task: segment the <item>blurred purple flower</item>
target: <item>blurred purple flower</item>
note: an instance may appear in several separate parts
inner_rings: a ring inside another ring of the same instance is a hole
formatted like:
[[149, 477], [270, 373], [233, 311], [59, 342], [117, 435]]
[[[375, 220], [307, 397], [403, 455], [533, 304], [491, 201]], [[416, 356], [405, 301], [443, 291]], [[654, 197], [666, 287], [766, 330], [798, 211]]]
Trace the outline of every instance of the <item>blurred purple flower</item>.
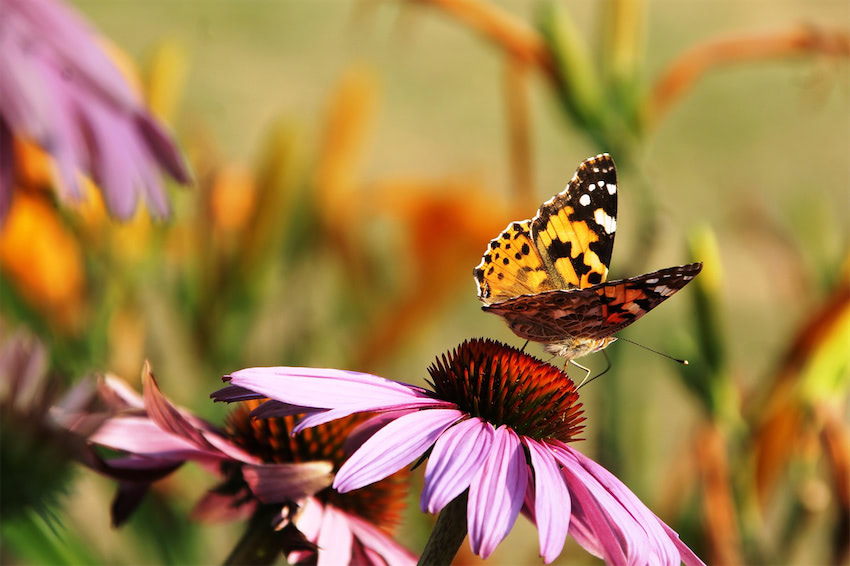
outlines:
[[225, 378], [232, 384], [212, 395], [216, 400], [233, 401], [251, 398], [271, 398], [253, 412], [258, 418], [306, 413], [293, 432], [360, 412], [380, 412], [348, 440], [358, 448], [338, 471], [333, 485], [340, 493], [360, 488], [388, 476], [429, 453], [420, 507], [434, 514], [468, 489], [467, 518], [471, 550], [485, 559], [508, 534], [521, 510], [538, 526], [540, 554], [547, 564], [560, 555], [568, 532], [585, 550], [613, 565], [681, 564], [699, 565], [704, 563], [614, 475], [567, 445], [582, 428], [583, 417], [574, 384], [564, 372], [515, 349], [491, 341], [475, 340], [442, 357], [429, 369], [434, 392], [367, 374], [341, 370], [280, 367], [243, 369]]
[[[369, 502], [359, 494], [341, 496], [330, 489], [334, 466], [327, 445], [341, 445], [340, 435], [333, 431], [328, 442], [321, 443], [314, 439], [307, 450], [297, 454], [283, 446], [289, 437], [289, 430], [282, 419], [273, 419], [273, 430], [254, 429], [249, 413], [255, 402], [241, 406], [231, 415], [228, 430], [220, 429], [182, 409], [176, 407], [162, 394], [147, 364], [143, 372], [144, 393], [142, 398], [120, 380], [110, 376], [102, 381], [99, 394], [112, 416], [107, 418], [97, 413], [79, 414], [76, 419], [66, 415], [64, 420], [85, 430], [90, 428], [89, 419], [102, 424], [88, 439], [90, 444], [120, 451], [122, 456], [102, 460], [93, 451], [87, 463], [100, 472], [119, 481], [119, 491], [113, 504], [113, 523], [122, 524], [136, 508], [152, 483], [170, 474], [186, 462], [192, 461], [223, 477], [222, 483], [208, 492], [194, 508], [193, 518], [210, 521], [259, 518], [265, 525], [250, 524], [249, 531], [265, 529], [273, 549], [285, 553], [288, 563], [349, 564], [381, 564], [405, 566], [415, 564], [415, 558], [369, 519]], [[394, 497], [400, 492], [390, 489], [380, 493]], [[390, 510], [401, 502], [383, 501]], [[246, 561], [244, 548], [235, 562]], [[375, 516], [386, 516], [386, 509], [380, 509]]]
[[72, 10], [56, 0], [0, 0], [0, 169], [0, 220], [4, 217], [11, 202], [14, 177], [13, 138], [32, 141], [51, 154], [55, 161], [57, 184], [63, 197], [78, 200], [83, 197], [78, 177], [79, 173], [93, 176], [111, 213], [121, 218], [128, 218], [134, 213], [138, 199], [143, 198], [153, 213], [160, 216], [168, 215], [168, 205], [157, 169], [161, 167], [180, 183], [189, 183], [190, 174], [170, 135], [147, 111], [104, 51], [97, 45], [95, 31]]

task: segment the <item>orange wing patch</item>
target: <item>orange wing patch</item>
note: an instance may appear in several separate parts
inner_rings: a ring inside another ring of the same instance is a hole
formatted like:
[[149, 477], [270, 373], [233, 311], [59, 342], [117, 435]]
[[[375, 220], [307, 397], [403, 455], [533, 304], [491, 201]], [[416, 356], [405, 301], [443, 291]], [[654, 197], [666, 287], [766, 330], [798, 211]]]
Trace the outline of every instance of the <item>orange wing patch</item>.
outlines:
[[481, 262], [473, 271], [478, 288], [478, 296], [484, 304], [497, 303], [521, 295], [533, 294], [559, 288], [552, 278], [531, 237], [529, 226], [530, 220], [513, 222], [496, 238], [490, 242]]

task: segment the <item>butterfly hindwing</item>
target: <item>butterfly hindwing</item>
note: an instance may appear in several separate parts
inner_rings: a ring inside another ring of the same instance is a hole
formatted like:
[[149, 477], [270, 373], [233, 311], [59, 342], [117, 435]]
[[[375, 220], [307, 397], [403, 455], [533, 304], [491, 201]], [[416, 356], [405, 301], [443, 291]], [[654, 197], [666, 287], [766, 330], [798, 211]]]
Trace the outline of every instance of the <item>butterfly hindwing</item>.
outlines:
[[569, 337], [596, 340], [610, 336], [638, 319], [682, 288], [700, 272], [703, 264], [695, 263], [664, 269], [632, 278], [605, 283], [587, 288], [552, 291], [532, 296], [519, 296], [507, 301], [484, 308], [505, 318], [513, 331], [523, 338], [543, 342], [555, 342]]
[[606, 280], [612, 252], [616, 228], [617, 204], [617, 177], [614, 162], [607, 153], [586, 160], [580, 165], [565, 190], [543, 204], [531, 224], [531, 233], [542, 260], [560, 289], [582, 288], [601, 283]]

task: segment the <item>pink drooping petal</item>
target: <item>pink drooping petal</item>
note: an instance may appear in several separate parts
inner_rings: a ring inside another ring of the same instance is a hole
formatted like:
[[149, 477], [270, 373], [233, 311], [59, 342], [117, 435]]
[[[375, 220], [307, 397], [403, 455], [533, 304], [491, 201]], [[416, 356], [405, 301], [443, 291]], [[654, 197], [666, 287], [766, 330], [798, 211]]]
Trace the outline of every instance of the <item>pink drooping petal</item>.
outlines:
[[[669, 549], [659, 546], [657, 537], [648, 533], [661, 529], [654, 518], [649, 524], [642, 523], [621, 500], [602, 485], [597, 478], [586, 469], [581, 460], [576, 456], [577, 452], [569, 447], [552, 443], [554, 456], [564, 466], [563, 473], [573, 499], [573, 517], [570, 527], [570, 533], [586, 550], [603, 558], [610, 564], [669, 564]], [[668, 538], [663, 544], [675, 548]], [[676, 553], [675, 564], [679, 563], [678, 553]]]
[[196, 445], [184, 439], [165, 432], [152, 421], [145, 417], [116, 417], [106, 421], [89, 439], [92, 443], [133, 454], [165, 458], [176, 460], [186, 460], [206, 457], [220, 460], [221, 456], [217, 450], [203, 450]]
[[143, 393], [145, 408], [150, 419], [158, 426], [166, 432], [185, 439], [189, 442], [197, 445], [200, 449], [213, 451], [214, 447], [207, 441], [202, 432], [181, 413], [162, 393], [151, 371], [148, 363], [146, 363], [142, 373]]
[[348, 515], [349, 526], [354, 536], [370, 555], [377, 554], [382, 560], [379, 564], [383, 563], [389, 566], [413, 566], [417, 561], [416, 556], [400, 545], [383, 531], [368, 522], [353, 515]]
[[322, 461], [288, 464], [274, 464], [246, 465], [242, 467], [242, 475], [254, 495], [264, 503], [277, 503], [300, 500], [313, 495], [331, 485], [333, 480], [333, 467], [330, 462]]
[[111, 374], [108, 374], [98, 382], [98, 394], [101, 400], [110, 408], [114, 410], [122, 410], [130, 408], [139, 409], [144, 409], [144, 398], [128, 385], [127, 382]]
[[594, 461], [566, 445], [565, 449], [572, 453], [576, 460], [617, 502], [634, 520], [637, 525], [642, 529], [642, 533], [638, 532], [638, 536], [645, 536], [647, 540], [647, 545], [652, 555], [650, 559], [651, 563], [664, 564], [674, 566], [681, 563], [680, 553], [664, 528], [666, 525], [661, 521], [617, 478], [607, 470]]
[[706, 566], [704, 562], [683, 542], [681, 540], [675, 531], [659, 519], [665, 531], [673, 542], [678, 550], [682, 561], [686, 566]]
[[[299, 510], [293, 521], [295, 525], [308, 541], [316, 544], [322, 527], [324, 512], [324, 506], [314, 498], [307, 498]], [[300, 550], [289, 553], [286, 557], [287, 561], [291, 564], [299, 564], [309, 560], [314, 553], [307, 550]]]
[[317, 566], [338, 566], [350, 564], [352, 552], [353, 536], [348, 524], [347, 518], [345, 514], [331, 506], [325, 506], [320, 531], [316, 542], [319, 549], [318, 554]]
[[490, 453], [495, 431], [491, 424], [476, 417], [462, 421], [449, 428], [437, 440], [433, 450], [429, 456], [425, 474], [425, 482], [420, 501], [422, 512], [437, 513], [446, 505], [466, 490]]
[[268, 397], [285, 403], [307, 407], [330, 409], [352, 406], [365, 407], [391, 407], [396, 404], [419, 400], [433, 400], [426, 390], [365, 373], [332, 369], [288, 367], [261, 367], [242, 369], [230, 375], [230, 382], [234, 385], [240, 386]]
[[464, 415], [456, 409], [430, 409], [407, 414], [386, 425], [361, 446], [345, 463], [338, 471], [333, 487], [342, 493], [368, 485], [387, 477], [413, 461], [429, 449], [446, 429]]
[[572, 514], [569, 529], [569, 533], [585, 550], [594, 555], [605, 560], [606, 564], [614, 566], [637, 564], [627, 558], [627, 552], [622, 541], [619, 537], [618, 529], [610, 523], [610, 519], [593, 495], [581, 481], [576, 480], [575, 476], [565, 469], [564, 474], [571, 496], [572, 508]]
[[547, 445], [523, 436], [524, 443], [528, 449], [534, 474], [534, 517], [538, 530], [540, 553], [547, 564], [553, 561], [562, 551], [568, 532], [571, 513], [571, 501], [560, 468]]
[[519, 438], [512, 430], [503, 425], [496, 429], [493, 442], [489, 456], [470, 485], [468, 500], [468, 517], [470, 546], [475, 554], [487, 558], [510, 531], [523, 504], [527, 481], [528, 470], [524, 452], [521, 446]]

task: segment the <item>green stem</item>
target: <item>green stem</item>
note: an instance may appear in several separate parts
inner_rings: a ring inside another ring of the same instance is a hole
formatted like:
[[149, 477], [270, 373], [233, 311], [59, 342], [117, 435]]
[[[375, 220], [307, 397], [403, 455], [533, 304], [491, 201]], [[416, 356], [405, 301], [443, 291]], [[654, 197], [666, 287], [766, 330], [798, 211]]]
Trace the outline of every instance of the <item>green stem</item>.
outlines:
[[451, 564], [467, 534], [467, 498], [468, 492], [465, 491], [446, 506], [440, 513], [433, 530], [418, 562], [418, 566], [439, 566]]
[[280, 555], [283, 543], [284, 532], [273, 529], [272, 521], [280, 511], [273, 506], [260, 506], [252, 517], [244, 534], [224, 563], [226, 565], [242, 564], [249, 565], [268, 565], [274, 563]]

